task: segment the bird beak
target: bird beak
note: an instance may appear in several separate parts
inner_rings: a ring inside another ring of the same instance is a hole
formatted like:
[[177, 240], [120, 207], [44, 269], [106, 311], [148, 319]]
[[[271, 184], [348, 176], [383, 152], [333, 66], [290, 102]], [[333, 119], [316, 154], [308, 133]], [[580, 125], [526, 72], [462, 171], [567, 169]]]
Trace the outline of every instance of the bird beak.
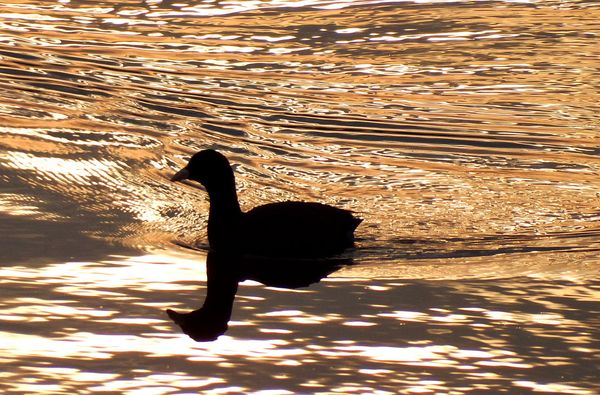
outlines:
[[185, 168], [182, 169], [172, 176], [171, 181], [175, 182], [178, 181], [184, 180], [189, 178], [190, 174], [189, 170]]

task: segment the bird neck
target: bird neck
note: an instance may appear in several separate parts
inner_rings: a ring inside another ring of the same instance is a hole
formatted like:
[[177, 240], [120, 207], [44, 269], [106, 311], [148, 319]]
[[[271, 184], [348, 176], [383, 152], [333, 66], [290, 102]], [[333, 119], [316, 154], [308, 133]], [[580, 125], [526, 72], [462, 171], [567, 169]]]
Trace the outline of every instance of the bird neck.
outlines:
[[241, 211], [235, 187], [235, 181], [232, 176], [231, 180], [214, 185], [207, 189], [209, 195], [210, 203], [209, 217], [222, 220], [237, 220], [241, 214]]

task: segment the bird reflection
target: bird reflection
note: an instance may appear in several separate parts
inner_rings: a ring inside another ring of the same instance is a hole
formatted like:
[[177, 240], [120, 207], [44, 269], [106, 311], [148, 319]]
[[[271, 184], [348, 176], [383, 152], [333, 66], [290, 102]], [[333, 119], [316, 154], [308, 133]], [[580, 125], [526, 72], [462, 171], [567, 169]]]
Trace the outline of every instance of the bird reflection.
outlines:
[[207, 289], [205, 301], [201, 308], [187, 313], [181, 313], [168, 309], [166, 311], [171, 320], [175, 322], [181, 329], [195, 341], [212, 341], [216, 339], [227, 331], [239, 282], [247, 280], [254, 280], [267, 286], [292, 289], [306, 287], [317, 282], [344, 266], [352, 263], [349, 258], [307, 260], [303, 259], [284, 259], [256, 258], [236, 255], [222, 254], [212, 251], [207, 255]]

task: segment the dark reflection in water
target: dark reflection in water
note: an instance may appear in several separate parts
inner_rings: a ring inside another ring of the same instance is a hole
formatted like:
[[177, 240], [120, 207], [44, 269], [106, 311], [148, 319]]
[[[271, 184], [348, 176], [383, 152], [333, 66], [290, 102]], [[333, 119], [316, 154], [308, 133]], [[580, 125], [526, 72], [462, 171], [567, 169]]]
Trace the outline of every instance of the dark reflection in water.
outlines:
[[[254, 281], [236, 282], [249, 277], [270, 284], [273, 277], [281, 287], [281, 272], [297, 286], [318, 279], [319, 275], [302, 280], [292, 271], [303, 266], [279, 265], [260, 275], [245, 262], [217, 262], [217, 280], [237, 288], [228, 331], [213, 342], [193, 342], [185, 335], [176, 332], [163, 311], [171, 306], [181, 310], [206, 292], [197, 286], [203, 279], [202, 255], [162, 256], [159, 251], [150, 256], [114, 257], [107, 261], [58, 263], [34, 268], [7, 265], [0, 268], [0, 350], [2, 366], [0, 392], [10, 394], [57, 393], [171, 394], [208, 393], [258, 393], [277, 390], [281, 393], [389, 393], [520, 394], [555, 393], [579, 395], [597, 395], [600, 316], [600, 281], [563, 272], [563, 280], [536, 275], [486, 280], [361, 279], [340, 277], [345, 269], [354, 270], [358, 262], [303, 290], [261, 286]], [[214, 289], [212, 273], [209, 279], [208, 298], [217, 297], [228, 289]]]
[[183, 331], [196, 341], [211, 341], [216, 339], [227, 331], [232, 312], [234, 300], [238, 289], [238, 283], [248, 280], [258, 281], [266, 286], [293, 289], [305, 287], [317, 282], [346, 265], [351, 264], [351, 259], [347, 258], [329, 259], [285, 259], [255, 258], [209, 252], [206, 262], [207, 288], [205, 300], [202, 307], [188, 313], [179, 313], [167, 308], [168, 315]]

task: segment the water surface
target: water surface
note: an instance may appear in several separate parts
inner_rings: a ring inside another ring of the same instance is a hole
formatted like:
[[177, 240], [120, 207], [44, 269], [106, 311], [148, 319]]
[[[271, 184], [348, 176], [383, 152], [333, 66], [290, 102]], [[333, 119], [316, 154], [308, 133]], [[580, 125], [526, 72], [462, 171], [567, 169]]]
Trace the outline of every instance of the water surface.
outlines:
[[[0, 247], [2, 292], [0, 302], [1, 389], [7, 393], [74, 393], [163, 394], [206, 393], [540, 393], [599, 394], [600, 231], [599, 118], [600, 10], [595, 2], [581, 1], [359, 1], [318, 1], [96, 2], [68, 1], [13, 1], [0, 6]], [[354, 264], [307, 288], [289, 291], [244, 281], [239, 288], [228, 332], [213, 343], [194, 343], [169, 321], [163, 309], [192, 310], [202, 305], [205, 290], [207, 196], [198, 185], [169, 183], [168, 179], [197, 149], [218, 148], [234, 162], [241, 204], [246, 209], [272, 200], [315, 200], [351, 209], [366, 220], [358, 229]], [[200, 252], [181, 248], [179, 244], [194, 245]]]

